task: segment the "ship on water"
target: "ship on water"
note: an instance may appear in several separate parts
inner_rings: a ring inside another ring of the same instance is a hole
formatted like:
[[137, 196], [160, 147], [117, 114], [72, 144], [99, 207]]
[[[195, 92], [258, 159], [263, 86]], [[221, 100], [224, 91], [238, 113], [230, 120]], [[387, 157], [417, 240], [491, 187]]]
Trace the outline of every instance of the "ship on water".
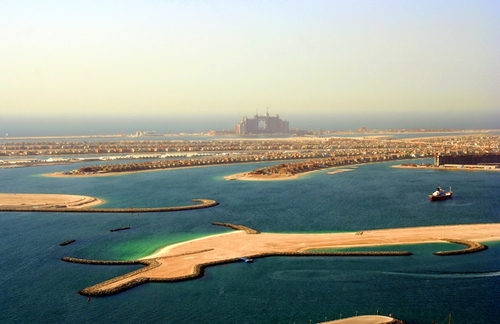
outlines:
[[450, 191], [446, 191], [444, 190], [438, 185], [435, 192], [433, 192], [430, 196], [429, 194], [430, 201], [437, 201], [451, 199], [453, 194], [453, 193], [450, 186]]

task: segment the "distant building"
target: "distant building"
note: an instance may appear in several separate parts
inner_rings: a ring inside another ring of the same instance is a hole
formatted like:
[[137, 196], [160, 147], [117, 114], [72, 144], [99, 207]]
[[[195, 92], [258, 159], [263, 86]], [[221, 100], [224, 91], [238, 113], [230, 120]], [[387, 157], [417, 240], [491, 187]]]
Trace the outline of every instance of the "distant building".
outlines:
[[436, 153], [434, 156], [434, 165], [437, 166], [448, 164], [469, 165], [500, 165], [500, 154], [475, 154], [465, 155], [467, 154], [461, 155], [444, 155]]
[[162, 135], [157, 133], [154, 131], [137, 131], [135, 136], [137, 137], [148, 136], [162, 136]]
[[235, 130], [236, 134], [244, 135], [247, 134], [266, 134], [287, 133], [289, 130], [289, 122], [284, 120], [280, 119], [278, 114], [274, 117], [269, 116], [268, 112], [263, 116], [259, 116], [256, 114], [253, 119], [245, 117], [243, 119], [240, 123], [236, 124], [236, 128]]

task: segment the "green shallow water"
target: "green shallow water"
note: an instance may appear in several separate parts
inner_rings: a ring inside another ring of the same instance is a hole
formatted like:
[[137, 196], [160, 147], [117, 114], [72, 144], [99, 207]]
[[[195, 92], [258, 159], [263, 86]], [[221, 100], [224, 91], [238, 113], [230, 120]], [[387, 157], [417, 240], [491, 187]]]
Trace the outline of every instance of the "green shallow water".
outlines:
[[153, 239], [146, 237], [136, 239], [129, 241], [110, 247], [111, 253], [117, 256], [121, 260], [132, 260], [142, 258], [152, 254], [158, 250], [166, 246], [201, 238], [211, 234], [210, 233], [198, 234], [173, 233], [164, 237], [165, 238], [160, 237]]

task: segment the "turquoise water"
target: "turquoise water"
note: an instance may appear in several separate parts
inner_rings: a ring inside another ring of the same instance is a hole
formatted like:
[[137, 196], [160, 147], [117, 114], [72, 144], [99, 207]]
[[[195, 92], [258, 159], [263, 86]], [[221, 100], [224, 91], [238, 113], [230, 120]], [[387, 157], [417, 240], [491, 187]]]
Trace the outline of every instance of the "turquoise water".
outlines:
[[[455, 172], [395, 169], [390, 167], [392, 162], [359, 166], [355, 171], [329, 175], [321, 170], [294, 181], [259, 182], [225, 181], [222, 176], [254, 169], [255, 165], [235, 165], [140, 173], [109, 177], [83, 178], [48, 178], [39, 174], [80, 167], [73, 165], [0, 170], [1, 192], [84, 194], [106, 199], [106, 207], [136, 206], [141, 207], [189, 204], [192, 198], [210, 198], [221, 202], [216, 208], [181, 212], [133, 214], [0, 213], [0, 309], [0, 323], [308, 323], [364, 314], [391, 314], [410, 323], [442, 322], [451, 311], [455, 323], [497, 323], [498, 316], [497, 306], [500, 302], [500, 242], [488, 242], [489, 249], [477, 254], [442, 257], [431, 255], [436, 251], [458, 246], [447, 244], [425, 244], [393, 247], [397, 250], [410, 250], [412, 257], [307, 257], [302, 258], [280, 257], [257, 259], [253, 264], [237, 263], [207, 268], [203, 278], [180, 283], [149, 283], [113, 296], [87, 299], [77, 294], [78, 290], [139, 268], [135, 266], [92, 266], [60, 262], [62, 256], [98, 259], [127, 260], [147, 255], [164, 245], [217, 233], [228, 232], [227, 228], [210, 225], [214, 221], [241, 224], [266, 232], [335, 232], [428, 225], [500, 222], [500, 174], [488, 172]], [[439, 182], [444, 188], [452, 186], [455, 192], [453, 200], [429, 203], [427, 196]], [[131, 225], [132, 230], [113, 232], [109, 229]], [[62, 247], [58, 243], [75, 238], [75, 243]]]

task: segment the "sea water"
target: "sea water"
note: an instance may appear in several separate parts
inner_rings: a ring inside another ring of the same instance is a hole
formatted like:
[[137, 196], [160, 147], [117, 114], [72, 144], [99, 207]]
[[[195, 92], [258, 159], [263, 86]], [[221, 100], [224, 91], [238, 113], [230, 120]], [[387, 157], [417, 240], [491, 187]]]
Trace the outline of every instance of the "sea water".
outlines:
[[[458, 247], [447, 243], [386, 247], [385, 250], [408, 250], [414, 255], [403, 257], [270, 257], [256, 260], [252, 263], [234, 263], [206, 268], [203, 278], [175, 283], [148, 283], [112, 296], [87, 298], [76, 293], [81, 289], [140, 268], [140, 266], [108, 266], [73, 264], [60, 261], [65, 256], [93, 259], [128, 260], [145, 256], [166, 245], [218, 233], [229, 232], [227, 228], [215, 226], [211, 222], [224, 222], [244, 225], [265, 232], [300, 233], [350, 232], [397, 227], [498, 222], [500, 218], [500, 174], [495, 172], [442, 171], [390, 168], [395, 162], [359, 165], [353, 172], [329, 174], [322, 170], [291, 181], [225, 181], [223, 176], [255, 169], [266, 164], [244, 164], [148, 172], [102, 177], [54, 178], [42, 174], [77, 168], [86, 164], [0, 169], [1, 192], [82, 194], [102, 198], [107, 202], [102, 207], [147, 207], [189, 205], [193, 198], [215, 199], [221, 203], [217, 207], [198, 210], [163, 213], [104, 214], [0, 212], [0, 323], [311, 323], [365, 314], [391, 314], [410, 323], [444, 322], [452, 313], [454, 323], [498, 323], [500, 296], [500, 242], [488, 242], [489, 249], [476, 254], [440, 257], [431, 253]], [[455, 195], [452, 200], [430, 203], [428, 197], [438, 183], [445, 188], [452, 186]], [[114, 232], [108, 230], [129, 225], [131, 230]], [[58, 244], [69, 239], [77, 240], [66, 247]]]

